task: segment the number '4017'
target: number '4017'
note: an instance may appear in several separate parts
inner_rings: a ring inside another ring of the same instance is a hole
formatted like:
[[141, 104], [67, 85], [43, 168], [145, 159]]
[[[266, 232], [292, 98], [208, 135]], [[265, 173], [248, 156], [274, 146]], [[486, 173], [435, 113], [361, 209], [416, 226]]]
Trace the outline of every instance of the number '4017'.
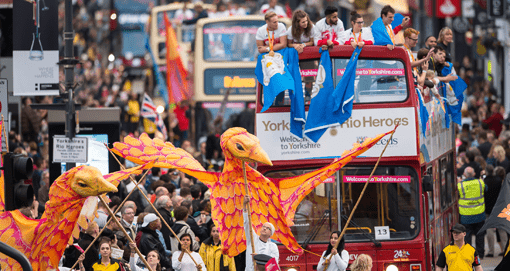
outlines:
[[290, 262], [293, 261], [297, 261], [299, 257], [299, 255], [291, 255], [287, 256], [286, 260]]

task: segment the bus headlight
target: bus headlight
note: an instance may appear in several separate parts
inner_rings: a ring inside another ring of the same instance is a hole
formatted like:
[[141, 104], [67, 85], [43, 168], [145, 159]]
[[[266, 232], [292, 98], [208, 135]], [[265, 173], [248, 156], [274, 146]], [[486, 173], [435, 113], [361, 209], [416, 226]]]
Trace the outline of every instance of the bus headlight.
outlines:
[[290, 268], [288, 269], [286, 270], [288, 271], [299, 271], [295, 268]]
[[398, 271], [398, 267], [392, 264], [390, 265], [386, 268], [386, 271]]

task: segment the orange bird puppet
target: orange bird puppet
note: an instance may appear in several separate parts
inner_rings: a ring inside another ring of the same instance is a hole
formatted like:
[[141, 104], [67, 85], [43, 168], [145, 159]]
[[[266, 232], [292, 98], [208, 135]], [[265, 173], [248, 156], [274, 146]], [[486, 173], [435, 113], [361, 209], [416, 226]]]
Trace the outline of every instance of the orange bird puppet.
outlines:
[[[79, 230], [78, 225], [87, 229], [87, 219], [93, 219], [97, 206], [97, 196], [109, 192], [116, 192], [119, 182], [133, 174], [139, 174], [141, 170], [151, 168], [153, 164], [148, 164], [132, 168], [127, 170], [119, 171], [103, 176], [97, 168], [89, 166], [81, 166], [73, 168], [57, 178], [50, 188], [48, 201], [45, 206], [45, 211], [40, 219], [33, 219], [25, 217], [19, 210], [5, 211], [3, 186], [4, 182], [3, 173], [0, 179], [0, 224], [0, 241], [23, 253], [30, 262], [34, 271], [56, 269], [67, 245], [72, 243], [72, 236], [78, 238]], [[0, 256], [1, 270], [21, 270], [21, 266], [17, 262], [1, 253]], [[83, 208], [85, 212], [81, 212], [84, 205], [88, 206]]]
[[[118, 155], [138, 164], [144, 164], [159, 158], [154, 167], [175, 168], [200, 180], [211, 189], [211, 195], [212, 219], [219, 229], [223, 253], [233, 257], [246, 250], [246, 241], [243, 223], [243, 201], [245, 194], [245, 184], [243, 174], [242, 163], [254, 162], [273, 165], [266, 152], [261, 148], [258, 138], [242, 128], [230, 128], [221, 135], [221, 147], [225, 156], [225, 163], [222, 173], [208, 172], [188, 153], [182, 149], [174, 147], [171, 143], [149, 138], [147, 134], [143, 134], [137, 139], [129, 136], [125, 138], [124, 143], [114, 143], [112, 151]], [[251, 215], [252, 223], [258, 233], [264, 222], [271, 222], [276, 228], [273, 238], [295, 253], [301, 254], [303, 250], [299, 245], [291, 232], [291, 228], [296, 210], [302, 199], [324, 180], [340, 169], [355, 157], [363, 153], [374, 145], [382, 138], [395, 130], [379, 135], [372, 139], [368, 138], [361, 144], [355, 143], [352, 149], [343, 153], [341, 158], [337, 159], [329, 165], [311, 172], [298, 176], [280, 179], [273, 179], [267, 178], [251, 167], [246, 166], [248, 189], [250, 197]]]

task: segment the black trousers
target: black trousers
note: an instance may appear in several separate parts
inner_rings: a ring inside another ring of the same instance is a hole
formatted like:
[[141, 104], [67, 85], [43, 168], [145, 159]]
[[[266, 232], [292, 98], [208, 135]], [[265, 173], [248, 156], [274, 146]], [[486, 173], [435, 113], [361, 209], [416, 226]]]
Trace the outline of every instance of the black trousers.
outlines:
[[484, 224], [484, 221], [481, 222], [472, 224], [464, 224], [464, 227], [465, 225], [467, 232], [466, 230], [465, 242], [471, 244], [472, 246], [472, 235], [476, 235], [475, 236], [476, 251], [478, 252], [479, 257], [483, 258], [485, 250], [484, 249], [484, 240], [485, 232], [478, 233]]

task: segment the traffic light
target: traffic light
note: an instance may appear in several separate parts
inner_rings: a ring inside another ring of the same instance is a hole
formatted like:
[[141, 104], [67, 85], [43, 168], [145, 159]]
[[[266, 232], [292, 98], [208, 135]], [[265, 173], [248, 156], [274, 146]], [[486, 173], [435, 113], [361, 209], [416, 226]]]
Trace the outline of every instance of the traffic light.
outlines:
[[34, 192], [32, 186], [24, 184], [24, 180], [31, 179], [33, 172], [33, 159], [20, 154], [6, 153], [4, 156], [4, 184], [5, 206], [5, 211], [12, 211], [23, 207], [27, 207], [31, 205], [33, 201]]

